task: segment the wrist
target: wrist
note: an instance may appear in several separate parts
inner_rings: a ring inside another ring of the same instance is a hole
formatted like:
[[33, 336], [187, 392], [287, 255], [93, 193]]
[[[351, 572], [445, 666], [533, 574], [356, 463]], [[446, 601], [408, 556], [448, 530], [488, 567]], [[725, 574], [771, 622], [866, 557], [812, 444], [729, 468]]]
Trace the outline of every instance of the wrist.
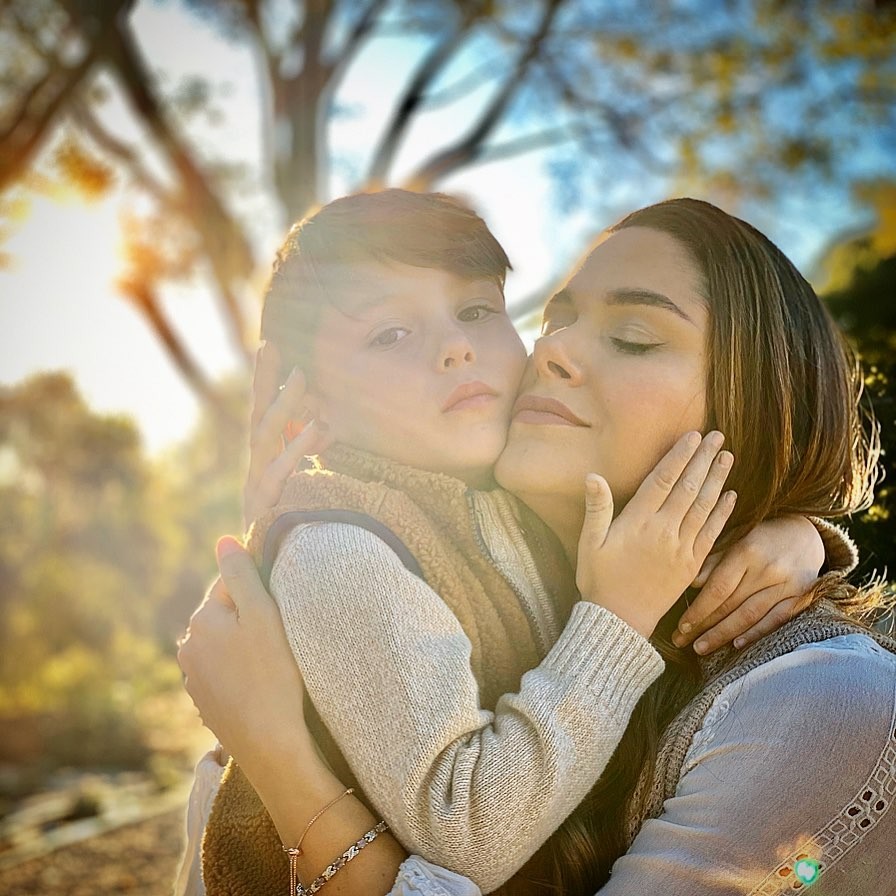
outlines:
[[650, 613], [642, 607], [636, 607], [634, 603], [620, 604], [602, 599], [595, 595], [582, 594], [582, 599], [599, 606], [613, 614], [644, 638], [649, 639], [659, 623], [661, 617], [657, 617], [655, 613]]
[[263, 789], [273, 792], [286, 779], [295, 774], [294, 768], [306, 769], [309, 777], [324, 779], [330, 776], [329, 769], [321, 758], [315, 743], [303, 722], [299, 725], [278, 724], [275, 730], [256, 731], [251, 743], [244, 745], [241, 752], [233, 751], [237, 762], [259, 792]]

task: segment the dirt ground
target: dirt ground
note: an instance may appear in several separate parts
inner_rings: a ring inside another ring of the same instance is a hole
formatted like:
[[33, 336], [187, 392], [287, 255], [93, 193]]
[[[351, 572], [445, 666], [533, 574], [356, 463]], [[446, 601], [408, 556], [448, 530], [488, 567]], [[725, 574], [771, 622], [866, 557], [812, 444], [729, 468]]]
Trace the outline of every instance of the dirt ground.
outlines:
[[181, 807], [56, 850], [46, 855], [0, 871], [0, 893], [4, 896], [88, 896], [126, 894], [130, 896], [169, 896], [182, 847], [184, 811]]

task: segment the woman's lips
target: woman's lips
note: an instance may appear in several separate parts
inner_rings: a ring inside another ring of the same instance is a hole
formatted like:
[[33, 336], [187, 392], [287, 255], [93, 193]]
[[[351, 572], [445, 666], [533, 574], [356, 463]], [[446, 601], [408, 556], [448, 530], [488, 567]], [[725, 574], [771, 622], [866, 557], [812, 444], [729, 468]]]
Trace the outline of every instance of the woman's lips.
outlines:
[[513, 409], [512, 420], [516, 422], [546, 425], [580, 426], [585, 427], [590, 426], [578, 417], [564, 404], [556, 399], [544, 398], [532, 395], [523, 395], [516, 402]]
[[479, 381], [460, 385], [451, 393], [442, 407], [442, 412], [449, 412], [482, 407], [491, 403], [497, 397], [497, 393], [486, 384]]

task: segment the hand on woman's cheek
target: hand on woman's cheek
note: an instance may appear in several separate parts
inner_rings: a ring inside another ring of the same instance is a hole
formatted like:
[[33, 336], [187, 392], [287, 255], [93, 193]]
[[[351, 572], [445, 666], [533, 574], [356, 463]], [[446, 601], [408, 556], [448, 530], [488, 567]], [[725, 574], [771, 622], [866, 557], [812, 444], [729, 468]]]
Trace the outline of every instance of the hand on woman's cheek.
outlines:
[[734, 507], [734, 492], [721, 493], [734, 459], [730, 452], [720, 451], [723, 439], [719, 432], [712, 432], [702, 439], [697, 431], [681, 438], [650, 473], [618, 516], [613, 519], [613, 501], [606, 481], [595, 474], [587, 480], [585, 521], [579, 542], [576, 580], [581, 596], [610, 610], [646, 637], [694, 579]]

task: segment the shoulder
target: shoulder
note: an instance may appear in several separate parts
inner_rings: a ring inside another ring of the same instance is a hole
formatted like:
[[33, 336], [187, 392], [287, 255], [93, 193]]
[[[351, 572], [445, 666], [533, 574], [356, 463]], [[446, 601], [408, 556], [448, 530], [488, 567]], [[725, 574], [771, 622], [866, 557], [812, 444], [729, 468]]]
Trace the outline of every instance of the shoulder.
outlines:
[[721, 705], [764, 719], [776, 729], [775, 719], [786, 719], [786, 728], [801, 720], [817, 723], [823, 720], [849, 718], [854, 722], [890, 715], [896, 686], [896, 656], [867, 635], [854, 633], [800, 646], [788, 653], [764, 663], [724, 688], [714, 702], [713, 709], [718, 710]]
[[896, 714], [896, 656], [865, 634], [850, 634], [803, 646], [765, 663], [725, 687], [715, 699], [693, 739], [685, 759], [685, 771], [699, 763], [722, 744], [747, 740], [767, 751], [766, 762], [782, 765], [795, 762], [798, 769], [816, 764], [828, 766], [839, 757], [848, 758], [850, 769], [875, 766], [882, 754], [896, 743], [893, 727]]
[[363, 525], [346, 522], [321, 522], [302, 523], [293, 527], [282, 539], [274, 563], [272, 578], [285, 567], [300, 564], [338, 568], [349, 565], [369, 567], [383, 565], [388, 568], [406, 566], [398, 554], [387, 542], [389, 531], [384, 526], [380, 535]]
[[326, 604], [338, 594], [340, 606], [347, 610], [391, 594], [398, 595], [426, 587], [422, 579], [408, 568], [407, 562], [382, 538], [362, 526], [339, 522], [315, 522], [298, 525], [285, 535], [280, 545], [271, 571], [270, 590], [281, 605], [286, 601], [307, 605]]
[[851, 696], [850, 704], [854, 707], [865, 705], [874, 706], [881, 697], [886, 701], [892, 700], [892, 686], [896, 672], [896, 655], [884, 648], [869, 635], [854, 633], [800, 646], [788, 653], [767, 662], [752, 670], [740, 680], [727, 688], [728, 694], [740, 700], [788, 692], [792, 687], [813, 703], [820, 702], [823, 694], [829, 704], [833, 695], [847, 691]]

